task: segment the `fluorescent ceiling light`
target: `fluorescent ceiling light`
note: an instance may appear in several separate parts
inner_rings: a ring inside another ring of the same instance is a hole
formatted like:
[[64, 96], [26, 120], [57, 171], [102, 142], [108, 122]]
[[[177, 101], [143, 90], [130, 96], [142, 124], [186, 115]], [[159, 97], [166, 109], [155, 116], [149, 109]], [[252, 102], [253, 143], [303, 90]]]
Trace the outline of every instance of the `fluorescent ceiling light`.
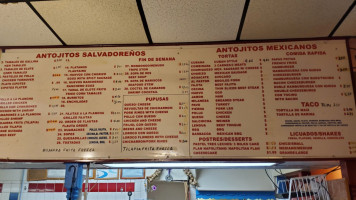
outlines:
[[158, 162], [156, 163], [121, 163], [107, 164], [103, 164], [103, 165], [114, 168], [229, 168], [248, 167], [267, 167], [277, 164], [275, 163], [254, 163], [232, 162]]

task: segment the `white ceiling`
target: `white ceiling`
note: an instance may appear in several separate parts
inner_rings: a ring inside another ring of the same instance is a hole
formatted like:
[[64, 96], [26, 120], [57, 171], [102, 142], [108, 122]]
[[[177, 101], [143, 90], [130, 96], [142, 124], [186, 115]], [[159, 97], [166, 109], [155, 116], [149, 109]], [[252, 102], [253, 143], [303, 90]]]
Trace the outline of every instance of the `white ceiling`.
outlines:
[[36, 15], [25, 3], [19, 3], [17, 4], [8, 4], [6, 5], [0, 4], [0, 46], [17, 46], [40, 45], [61, 45], [60, 41], [56, 38], [40, 19]]
[[356, 34], [356, 6], [355, 6], [352, 11], [341, 25], [335, 33], [335, 36], [346, 36], [351, 35], [355, 36]]
[[202, 1], [182, 0], [178, 1], [156, 0], [143, 0], [143, 5], [149, 29], [154, 43], [187, 42], [223, 41], [230, 40], [235, 40], [239, 26], [245, 2], [245, 0], [206, 0]]
[[165, 43], [196, 42], [274, 39], [326, 37], [336, 28], [334, 36], [356, 36], [356, 6], [350, 13], [346, 12], [356, 0], [194, 0], [61, 0], [56, 1], [34, 1], [30, 3], [16, 3], [0, 4], [0, 46], [30, 46], [57, 45], [130, 44]]
[[246, 39], [250, 40], [257, 39], [273, 39], [296, 38], [323, 37], [327, 37], [352, 3], [354, 0], [251, 0], [241, 37], [241, 39]]
[[34, 2], [32, 3], [36, 9], [62, 39], [68, 44], [74, 45], [89, 44], [113, 44], [144, 43], [148, 42], [136, 4], [136, 0], [62, 0], [58, 1]]

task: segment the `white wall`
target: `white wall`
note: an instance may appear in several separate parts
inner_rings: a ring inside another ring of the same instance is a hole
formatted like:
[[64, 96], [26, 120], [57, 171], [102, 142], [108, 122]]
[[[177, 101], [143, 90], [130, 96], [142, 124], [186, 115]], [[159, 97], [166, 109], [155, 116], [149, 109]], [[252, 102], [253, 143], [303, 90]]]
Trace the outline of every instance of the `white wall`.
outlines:
[[[22, 170], [8, 170], [0, 169], [0, 183], [3, 183], [3, 189], [1, 194], [0, 192], [0, 200], [8, 200], [10, 192], [20, 192], [21, 183], [22, 179]], [[56, 192], [40, 193], [28, 192], [28, 185], [30, 182], [27, 181], [27, 176], [25, 173], [25, 180], [23, 188], [22, 200], [66, 200], [66, 192]], [[102, 182], [109, 183], [121, 183], [135, 182], [135, 191], [131, 197], [131, 200], [147, 200], [147, 195], [144, 184], [146, 180], [142, 179], [131, 180], [105, 180], [101, 181], [95, 180], [89, 180], [90, 183], [98, 183]], [[93, 192], [88, 194], [88, 200], [116, 200], [118, 199], [123, 200], [128, 199], [127, 192]], [[64, 180], [49, 180], [45, 181], [31, 181], [31, 183], [60, 183], [64, 183]]]
[[24, 170], [6, 170], [2, 169], [1, 171], [0, 169], [0, 183], [3, 183], [2, 193], [0, 193], [0, 200], [8, 200], [10, 192], [20, 192], [21, 183], [22, 177], [22, 171]]
[[[183, 171], [183, 169], [172, 169], [171, 172], [171, 176], [173, 177], [173, 181], [186, 181], [189, 179]], [[166, 170], [163, 170], [160, 176], [155, 179], [155, 181], [165, 181], [165, 178], [168, 174], [168, 170], [164, 169]], [[190, 200], [195, 200], [196, 198], [196, 192], [195, 187], [191, 186], [190, 187]], [[149, 176], [153, 174], [156, 170], [157, 169], [146, 169], [146, 176]], [[195, 169], [191, 169], [191, 171], [195, 178], [196, 176], [196, 171]]]
[[274, 189], [272, 184], [266, 175], [264, 170], [260, 169], [203, 169], [201, 170], [197, 170], [198, 182], [199, 185], [198, 190], [204, 190], [227, 191], [273, 191]]
[[[267, 176], [264, 169], [201, 169], [196, 171], [199, 187], [198, 185], [197, 190], [202, 190], [209, 191], [207, 190], [224, 191], [274, 191], [274, 186]], [[267, 171], [272, 179], [279, 174], [274, 170], [267, 170]], [[282, 170], [283, 173], [287, 173], [299, 170], [297, 169]]]
[[[0, 169], [0, 183], [3, 183], [3, 190], [0, 194], [0, 200], [8, 200], [10, 192], [20, 192], [21, 183], [22, 179], [22, 170], [8, 170]], [[27, 174], [25, 174], [25, 180], [23, 188], [22, 200], [65, 200], [66, 193], [58, 193], [54, 192], [42, 193], [38, 193], [28, 192], [28, 184], [31, 183], [27, 181]], [[138, 179], [136, 180], [107, 180], [103, 181], [93, 180], [88, 181], [91, 183], [109, 182], [135, 182], [135, 191], [132, 195], [131, 200], [147, 200], [147, 194], [145, 186], [145, 179]], [[119, 192], [113, 193], [109, 192], [101, 193], [97, 192], [93, 192], [88, 194], [88, 200], [99, 200], [106, 199], [104, 200], [117, 199], [128, 199], [127, 192]], [[186, 181], [187, 177], [182, 169], [175, 169], [171, 171], [174, 181]], [[32, 181], [32, 183], [64, 183], [64, 180], [48, 180], [46, 181]], [[162, 174], [157, 180], [165, 181], [165, 177], [168, 173], [168, 170], [163, 170]], [[146, 169], [146, 177], [154, 173], [155, 169]], [[194, 187], [191, 187], [191, 200], [195, 200], [195, 192]], [[196, 170], [191, 170], [194, 175]]]
[[[199, 185], [198, 190], [233, 191], [273, 191], [274, 189], [272, 184], [266, 175], [264, 169], [202, 169], [198, 170], [191, 170], [191, 171], [197, 179]], [[22, 178], [22, 170], [0, 170], [0, 183], [4, 183], [2, 193], [0, 193], [0, 200], [8, 200], [10, 192], [19, 192]], [[25, 181], [22, 200], [65, 200], [65, 193], [31, 193], [27, 192], [29, 182]], [[140, 179], [138, 180], [109, 180], [103, 182], [135, 182], [135, 191], [130, 200], [147, 200], [147, 193], [145, 189], [145, 180]], [[127, 193], [123, 192], [109, 193], [111, 192], [102, 193], [94, 192], [88, 194], [88, 200], [93, 200], [128, 199]], [[187, 177], [182, 169], [175, 169], [170, 172], [174, 181], [186, 181]], [[33, 183], [63, 183], [63, 180], [49, 180], [47, 181], [37, 181]], [[165, 181], [165, 177], [168, 173], [168, 170], [164, 170], [157, 180], [161, 181]], [[195, 188], [190, 186], [191, 194], [191, 200], [195, 200]], [[149, 176], [154, 173], [155, 169], [146, 169], [146, 176]], [[272, 178], [279, 174], [273, 170], [267, 170]], [[286, 173], [298, 170], [296, 168], [291, 170], [283, 170], [283, 173]], [[90, 182], [95, 183], [101, 181], [95, 180], [90, 180]]]
[[[183, 169], [172, 169], [171, 171], [171, 175], [175, 181], [187, 181], [187, 179], [188, 179], [186, 175], [183, 171]], [[168, 170], [164, 169], [159, 177], [157, 177], [157, 180], [164, 181], [165, 181], [165, 178], [168, 174]], [[149, 176], [153, 174], [156, 170], [157, 169], [146, 169], [146, 176]], [[195, 176], [195, 169], [191, 169], [192, 174]]]

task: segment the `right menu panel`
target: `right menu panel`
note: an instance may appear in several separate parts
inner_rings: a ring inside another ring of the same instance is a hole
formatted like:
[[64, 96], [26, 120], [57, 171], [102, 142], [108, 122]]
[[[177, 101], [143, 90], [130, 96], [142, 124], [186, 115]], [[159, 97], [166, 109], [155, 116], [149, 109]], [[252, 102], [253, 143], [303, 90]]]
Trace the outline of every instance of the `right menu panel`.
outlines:
[[302, 41], [298, 42], [268, 43], [219, 46], [213, 49], [201, 47], [198, 52], [195, 48], [187, 48], [185, 57], [189, 57], [190, 73], [191, 155], [195, 157], [258, 157], [262, 155], [269, 157], [316, 157], [351, 156], [356, 153], [355, 122], [354, 112], [355, 106], [347, 52], [343, 41]]

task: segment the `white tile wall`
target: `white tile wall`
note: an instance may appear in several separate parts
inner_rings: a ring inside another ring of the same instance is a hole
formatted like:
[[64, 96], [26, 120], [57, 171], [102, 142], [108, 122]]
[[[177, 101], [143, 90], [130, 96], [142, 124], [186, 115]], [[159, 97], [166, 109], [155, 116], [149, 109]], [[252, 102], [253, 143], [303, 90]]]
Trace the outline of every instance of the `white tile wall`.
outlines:
[[20, 192], [20, 183], [11, 183], [11, 188], [10, 192]]
[[89, 193], [88, 196], [88, 200], [97, 200], [98, 198], [98, 194], [100, 193]]
[[27, 199], [25, 200], [33, 200], [38, 199], [39, 200], [43, 199], [44, 195], [40, 193], [27, 193]]
[[0, 170], [0, 178], [1, 182], [8, 181], [15, 181], [19, 182], [22, 178], [22, 170], [13, 170], [4, 169]]
[[29, 184], [28, 183], [24, 183], [23, 186], [23, 192], [25, 193], [29, 192], [28, 191]]
[[[22, 195], [22, 200], [66, 200], [66, 192], [60, 193], [56, 193], [52, 192], [46, 193], [36, 193], [28, 192], [28, 182], [24, 183], [24, 188]], [[99, 200], [106, 199], [104, 200], [117, 199], [128, 199], [127, 192], [108, 192], [102, 193], [94, 192], [88, 194], [88, 200]], [[13, 182], [11, 183], [5, 183], [3, 186], [3, 190], [0, 194], [0, 200], [8, 200], [10, 192], [19, 192], [21, 183], [19, 182]], [[140, 200], [147, 199], [147, 194], [143, 185], [144, 181], [142, 180], [135, 180], [135, 187], [135, 191], [130, 198], [133, 200]], [[63, 181], [46, 181], [49, 183], [63, 183]], [[125, 182], [129, 182], [127, 179]]]
[[0, 194], [0, 200], [8, 200], [9, 198], [9, 193], [4, 193]]
[[22, 199], [26, 199], [27, 200], [28, 198], [28, 193], [23, 193], [21, 196]]
[[3, 184], [2, 193], [10, 193], [11, 191], [11, 184], [5, 183]]
[[[10, 192], [20, 192], [21, 183], [22, 177], [22, 170], [0, 170], [0, 183], [3, 183], [3, 189], [1, 194], [0, 192], [0, 200], [8, 200]], [[29, 182], [25, 181], [23, 187], [22, 200], [66, 200], [66, 192], [60, 193], [51, 192], [45, 193], [38, 193], [28, 192]], [[147, 200], [147, 195], [144, 185], [145, 181], [140, 179], [138, 180], [106, 180], [102, 182], [112, 183], [119, 182], [123, 183], [134, 182], [135, 184], [135, 193], [134, 191], [131, 197], [131, 200]], [[88, 200], [114, 200], [128, 199], [127, 192], [109, 192], [101, 193], [95, 192], [88, 194]], [[47, 181], [36, 181], [31, 183], [64, 183], [64, 180], [49, 180]], [[88, 182], [95, 183], [99, 183], [102, 181], [95, 180], [91, 180]]]
[[121, 192], [117, 193], [115, 196], [117, 195], [117, 199], [122, 199], [127, 198], [127, 193]]
[[54, 183], [51, 181], [36, 181], [36, 183], [49, 183], [47, 182]]
[[54, 195], [54, 200], [65, 200], [66, 198], [66, 193], [53, 193]]
[[135, 184], [135, 191], [141, 191], [142, 189], [142, 187], [141, 187], [143, 183], [142, 181], [137, 181]]
[[113, 199], [114, 197], [114, 193], [109, 192], [111, 193], [108, 192], [106, 193], [99, 193], [101, 199]]
[[50, 200], [54, 199], [54, 196], [56, 196], [52, 193], [44, 193], [44, 196], [45, 200]]

